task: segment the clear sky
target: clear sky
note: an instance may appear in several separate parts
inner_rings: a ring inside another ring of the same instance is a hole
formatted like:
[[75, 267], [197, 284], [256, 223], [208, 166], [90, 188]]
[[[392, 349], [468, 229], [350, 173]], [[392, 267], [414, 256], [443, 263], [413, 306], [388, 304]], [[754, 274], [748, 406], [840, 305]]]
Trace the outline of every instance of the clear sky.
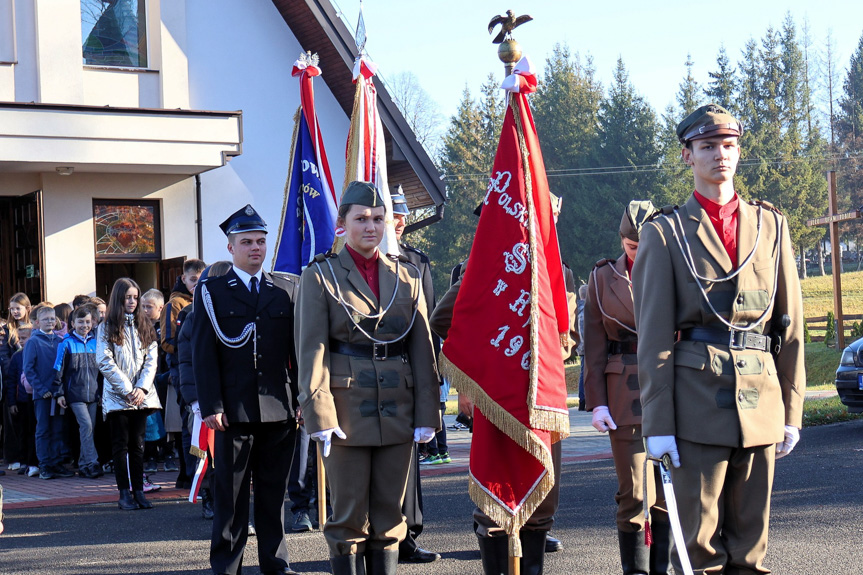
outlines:
[[[618, 57], [622, 57], [635, 87], [660, 114], [674, 98], [685, 71], [686, 54], [691, 53], [696, 80], [706, 86], [720, 47], [723, 43], [735, 66], [748, 39], [760, 41], [769, 26], [780, 28], [787, 12], [794, 18], [800, 35], [807, 20], [816, 59], [823, 58], [828, 33], [832, 33], [838, 67], [842, 76], [863, 32], [863, 3], [846, 0], [763, 0], [703, 2], [609, 0], [592, 2], [537, 0], [515, 2], [480, 0], [438, 0], [430, 3], [413, 0], [364, 0], [363, 9], [368, 38], [366, 48], [385, 79], [407, 70], [413, 72], [447, 118], [455, 113], [465, 85], [475, 95], [490, 71], [502, 79], [503, 69], [486, 28], [492, 17], [513, 8], [517, 15], [528, 13], [535, 19], [516, 30], [514, 36], [540, 69], [556, 42], [568, 44], [570, 51], [592, 56], [599, 80], [607, 88]], [[360, 0], [332, 0], [351, 30], [355, 30]]]

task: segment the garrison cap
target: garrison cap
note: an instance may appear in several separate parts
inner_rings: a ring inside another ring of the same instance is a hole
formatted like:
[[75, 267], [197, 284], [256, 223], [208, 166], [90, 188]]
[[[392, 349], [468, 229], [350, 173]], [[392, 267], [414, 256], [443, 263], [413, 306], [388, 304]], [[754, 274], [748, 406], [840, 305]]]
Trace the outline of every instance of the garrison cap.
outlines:
[[395, 192], [391, 192], [391, 199], [394, 214], [410, 215], [410, 211], [407, 204], [406, 197], [403, 192], [402, 186], [398, 185]]
[[725, 109], [715, 104], [707, 104], [699, 108], [690, 114], [677, 126], [676, 133], [680, 142], [684, 145], [689, 141], [717, 136], [741, 136], [743, 132], [743, 124]]
[[385, 204], [372, 183], [360, 181], [352, 181], [347, 186], [341, 200], [341, 205], [359, 205], [369, 207], [381, 207]]
[[266, 223], [250, 204], [248, 204], [230, 216], [223, 222], [219, 226], [227, 237], [235, 233], [258, 231], [267, 233]]
[[630, 202], [623, 214], [620, 225], [619, 232], [622, 237], [635, 242], [639, 242], [640, 232], [643, 226], [657, 210], [650, 200], [640, 201], [635, 200]]

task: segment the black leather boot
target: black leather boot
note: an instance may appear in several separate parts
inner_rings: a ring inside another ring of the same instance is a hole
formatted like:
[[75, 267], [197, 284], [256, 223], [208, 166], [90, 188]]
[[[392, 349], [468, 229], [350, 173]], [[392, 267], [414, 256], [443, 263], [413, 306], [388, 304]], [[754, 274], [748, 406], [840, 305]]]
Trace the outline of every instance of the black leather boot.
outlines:
[[633, 533], [618, 531], [621, 562], [624, 575], [649, 575], [650, 552], [648, 547], [644, 543], [644, 532], [638, 532]]
[[541, 575], [543, 571], [547, 531], [530, 530], [522, 529], [520, 532], [520, 537], [522, 548], [522, 557], [520, 563], [521, 568], [520, 571], [521, 575]]
[[649, 549], [649, 557], [650, 575], [668, 575], [670, 567], [671, 544], [672, 536], [670, 524], [667, 513], [661, 513], [656, 511], [651, 512], [651, 519], [652, 543]]
[[122, 510], [135, 510], [140, 508], [138, 504], [133, 497], [129, 489], [120, 489], [119, 494], [118, 507]]
[[330, 558], [331, 568], [334, 575], [366, 575], [365, 557], [364, 553], [350, 555], [343, 555]]
[[202, 501], [201, 513], [204, 520], [212, 520], [214, 517], [214, 503], [212, 494], [209, 489], [203, 488], [200, 490]]
[[135, 490], [133, 494], [134, 500], [137, 504], [140, 509], [152, 509], [154, 505], [147, 500], [143, 491], [139, 490]]
[[390, 550], [371, 549], [373, 550], [366, 549], [365, 554], [365, 559], [366, 575], [395, 575], [397, 571], [398, 561], [398, 549]]
[[509, 570], [508, 559], [508, 539], [506, 535], [495, 537], [477, 535], [484, 575], [508, 575]]

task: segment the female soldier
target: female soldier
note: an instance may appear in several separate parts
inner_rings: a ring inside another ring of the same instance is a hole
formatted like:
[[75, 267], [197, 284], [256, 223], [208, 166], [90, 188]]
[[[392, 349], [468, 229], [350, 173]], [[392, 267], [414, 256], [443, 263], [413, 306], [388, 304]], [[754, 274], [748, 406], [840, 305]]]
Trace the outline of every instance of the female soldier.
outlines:
[[429, 442], [440, 425], [438, 405], [439, 388], [419, 271], [404, 258], [393, 259], [377, 251], [384, 232], [385, 207], [373, 184], [352, 181], [344, 193], [336, 224], [345, 231], [346, 245], [338, 255], [318, 255], [301, 276], [295, 326], [299, 368], [299, 399], [307, 430], [316, 441], [320, 441], [332, 499], [332, 515], [324, 526], [334, 574], [362, 573], [387, 574], [396, 573], [399, 542], [405, 537], [406, 525], [400, 510], [414, 442]]
[[[600, 432], [609, 432], [619, 487], [615, 498], [618, 504], [617, 521], [621, 561], [624, 575], [637, 574], [667, 574], [669, 565], [670, 535], [667, 512], [662, 508], [664, 497], [657, 497], [658, 474], [652, 464], [645, 475], [645, 455], [641, 432], [641, 409], [637, 362], [637, 339], [630, 274], [636, 257], [640, 230], [656, 211], [651, 201], [632, 201], [626, 209], [620, 224], [620, 235], [624, 254], [616, 260], [599, 260], [590, 276], [584, 313], [585, 377], [586, 408], [593, 411], [592, 425]], [[651, 512], [652, 545], [648, 548], [643, 540], [645, 523], [643, 510], [645, 493]]]

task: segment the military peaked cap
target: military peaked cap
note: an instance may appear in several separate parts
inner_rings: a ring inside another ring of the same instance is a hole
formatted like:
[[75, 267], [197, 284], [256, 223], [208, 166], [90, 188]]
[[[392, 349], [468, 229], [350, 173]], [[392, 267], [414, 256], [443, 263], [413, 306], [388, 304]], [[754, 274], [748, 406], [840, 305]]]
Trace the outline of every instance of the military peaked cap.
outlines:
[[743, 132], [743, 124], [733, 116], [725, 109], [715, 104], [708, 104], [699, 108], [690, 114], [677, 126], [676, 133], [680, 142], [685, 145], [688, 141], [718, 136], [741, 136]]
[[256, 231], [267, 233], [266, 223], [250, 204], [247, 205], [228, 217], [225, 221], [220, 224], [220, 227], [227, 237], [232, 234]]

